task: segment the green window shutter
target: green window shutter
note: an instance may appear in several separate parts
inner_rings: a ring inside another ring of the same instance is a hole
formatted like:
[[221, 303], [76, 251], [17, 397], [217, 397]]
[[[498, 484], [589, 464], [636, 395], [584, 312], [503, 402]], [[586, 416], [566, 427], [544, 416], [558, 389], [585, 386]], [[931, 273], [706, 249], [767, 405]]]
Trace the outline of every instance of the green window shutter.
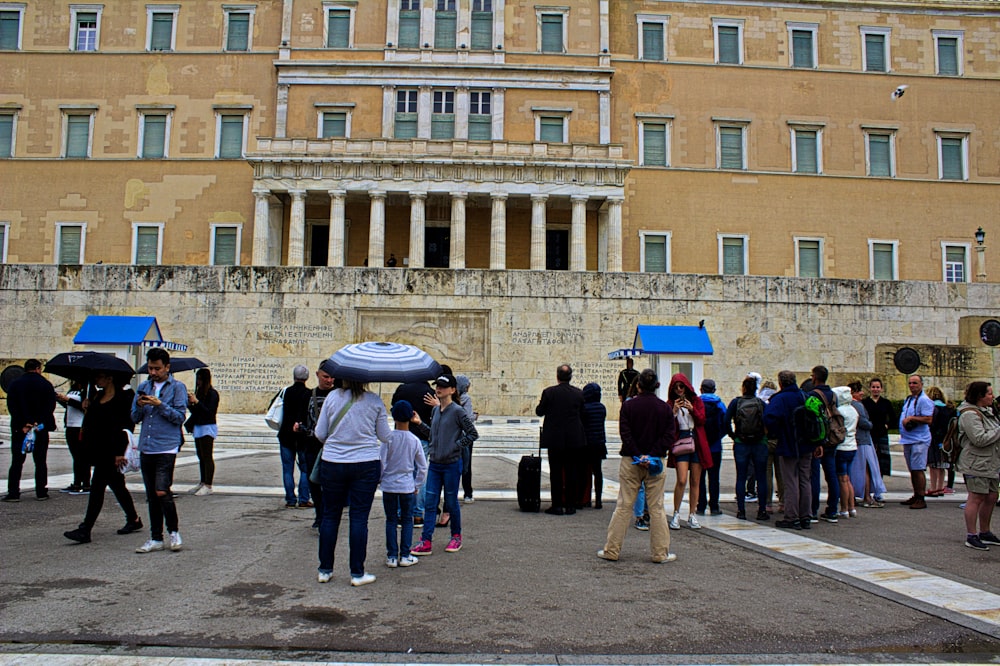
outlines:
[[964, 180], [964, 172], [962, 156], [962, 140], [958, 138], [941, 138], [941, 147], [940, 147], [942, 166], [941, 171], [943, 180]]
[[885, 243], [874, 243], [872, 247], [873, 277], [879, 280], [890, 280], [894, 279], [893, 268], [893, 245]]
[[666, 236], [651, 236], [644, 236], [644, 272], [657, 272], [662, 273], [666, 272]]
[[[0, 115], [0, 158], [8, 157], [12, 157], [13, 137], [13, 115]], [[2, 245], [0, 245], [0, 250], [2, 250]]]
[[493, 16], [492, 12], [483, 12], [473, 11], [471, 21], [471, 50], [492, 50], [493, 46], [492, 40], [493, 32]]
[[237, 265], [236, 249], [237, 245], [237, 229], [233, 227], [215, 227], [214, 250], [214, 265]]
[[666, 140], [666, 125], [655, 123], [643, 123], [643, 162], [645, 166], [667, 166]]
[[793, 67], [800, 68], [813, 68], [815, 65], [813, 58], [813, 32], [805, 30], [792, 30], [792, 37], [793, 61]]
[[740, 64], [739, 28], [734, 26], [718, 26], [717, 30], [718, 38], [718, 51], [719, 63], [726, 64]]
[[539, 139], [541, 142], [556, 143], [564, 143], [564, 127], [565, 119], [561, 117], [541, 117], [539, 123]]
[[744, 264], [744, 239], [735, 237], [727, 237], [722, 240], [723, 262], [723, 274], [728, 275], [742, 275], [746, 274], [746, 268]]
[[16, 50], [18, 47], [18, 41], [20, 25], [20, 12], [14, 11], [0, 11], [0, 50]]
[[156, 227], [138, 227], [136, 230], [136, 252], [135, 263], [143, 265], [153, 265], [157, 264], [158, 247], [159, 237], [159, 229]]
[[644, 22], [642, 26], [643, 50], [643, 60], [651, 60], [660, 61], [664, 60], [664, 44], [663, 23]]
[[420, 44], [419, 40], [420, 36], [420, 11], [402, 10], [399, 14], [398, 48], [419, 48]]
[[335, 138], [346, 137], [346, 122], [347, 116], [346, 112], [328, 112], [323, 113], [322, 130], [322, 138]]
[[396, 113], [394, 138], [407, 139], [416, 138], [417, 134], [417, 113]]
[[886, 36], [881, 34], [865, 34], [866, 57], [865, 70], [871, 72], [886, 72], [885, 49], [885, 44]]
[[880, 177], [891, 177], [890, 135], [882, 135], [872, 134], [868, 136], [869, 150], [869, 175]]
[[220, 125], [219, 154], [219, 158], [238, 158], [242, 157], [243, 143], [244, 115], [222, 115]]
[[89, 156], [90, 136], [90, 123], [91, 117], [88, 115], [68, 115], [67, 121], [66, 157], [73, 158], [85, 158]]
[[796, 173], [818, 173], [818, 153], [817, 149], [818, 137], [818, 133], [815, 131], [795, 130], [796, 160]]
[[543, 14], [541, 17], [541, 28], [542, 38], [541, 51], [548, 53], [562, 53], [564, 49], [563, 46], [563, 15], [559, 14]]
[[469, 121], [469, 140], [477, 140], [488, 141], [492, 139], [492, 119], [490, 115], [475, 114], [470, 116]]
[[958, 246], [947, 246], [945, 250], [945, 282], [966, 282], [966, 272], [965, 263], [966, 259], [965, 248]]
[[150, 46], [150, 51], [160, 51], [171, 50], [172, 46], [172, 35], [174, 14], [170, 13], [157, 12], [152, 14], [152, 20]]
[[60, 243], [59, 248], [59, 264], [81, 264], [82, 227], [66, 225], [60, 227], [59, 239]]
[[228, 27], [226, 51], [247, 51], [249, 47], [249, 36], [250, 14], [245, 12], [231, 12], [227, 14], [228, 20]]
[[143, 140], [143, 146], [142, 157], [147, 158], [160, 158], [164, 157], [165, 151], [166, 127], [166, 116], [160, 115], [144, 115]]
[[328, 16], [328, 32], [327, 47], [332, 48], [348, 48], [350, 44], [350, 10], [330, 9]]
[[937, 39], [938, 61], [938, 75], [956, 76], [959, 74], [958, 61], [958, 39], [953, 37], [940, 37]]
[[720, 151], [720, 168], [729, 169], [744, 169], [743, 150], [743, 132], [742, 128], [732, 127], [723, 127], [719, 129]]
[[799, 264], [799, 277], [808, 277], [817, 278], [821, 277], [820, 264], [820, 245], [819, 241], [809, 240], [802, 240], [798, 242]]
[[457, 12], [453, 11], [437, 11], [435, 14], [435, 30], [434, 47], [438, 49], [456, 49]]
[[454, 136], [454, 114], [432, 114], [431, 131], [431, 139], [452, 139]]

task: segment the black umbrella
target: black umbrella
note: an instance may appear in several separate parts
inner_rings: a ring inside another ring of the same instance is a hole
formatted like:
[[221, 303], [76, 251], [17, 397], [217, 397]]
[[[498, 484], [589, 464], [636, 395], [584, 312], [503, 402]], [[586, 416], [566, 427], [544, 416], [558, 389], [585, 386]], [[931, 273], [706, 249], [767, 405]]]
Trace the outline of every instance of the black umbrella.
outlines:
[[59, 353], [47, 362], [44, 368], [44, 372], [84, 383], [90, 382], [94, 374], [100, 371], [114, 376], [118, 383], [125, 383], [136, 373], [129, 363], [112, 354], [89, 351]]
[[[188, 371], [208, 366], [209, 365], [194, 357], [171, 357], [170, 364], [170, 372], [173, 373]], [[148, 374], [147, 364], [144, 363], [137, 371], [138, 374]]]

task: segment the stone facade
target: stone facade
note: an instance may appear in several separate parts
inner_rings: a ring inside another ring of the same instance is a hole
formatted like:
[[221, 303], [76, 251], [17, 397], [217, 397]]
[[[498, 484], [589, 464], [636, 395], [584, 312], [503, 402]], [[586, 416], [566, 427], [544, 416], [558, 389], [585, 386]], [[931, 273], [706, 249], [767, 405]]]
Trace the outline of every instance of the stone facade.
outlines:
[[[902, 345], [916, 347], [926, 361], [921, 368], [928, 385], [938, 383], [953, 397], [972, 379], [999, 380], [1000, 352], [977, 341], [971, 332], [983, 319], [1000, 317], [1000, 285], [684, 275], [476, 270], [254, 267], [181, 267], [0, 265], [0, 367], [31, 357], [47, 358], [72, 348], [72, 338], [87, 315], [155, 315], [165, 338], [190, 345], [190, 353], [209, 363], [226, 412], [262, 413], [275, 390], [291, 382], [291, 368], [300, 361], [313, 368], [343, 344], [383, 338], [418, 345], [471, 379], [476, 408], [481, 414], [532, 415], [542, 388], [555, 382], [555, 366], [566, 361], [576, 367], [575, 383], [600, 382], [611, 417], [617, 413], [615, 382], [621, 363], [607, 360], [608, 351], [631, 346], [637, 324], [692, 325], [704, 320], [716, 352], [705, 361], [705, 375], [716, 379], [725, 400], [737, 394], [744, 373], [754, 369], [771, 378], [787, 367], [804, 377], [817, 362], [829, 366], [837, 383], [882, 374], [893, 398], [906, 394], [902, 376], [891, 367], [892, 351]], [[387, 400], [395, 386], [377, 386]]]

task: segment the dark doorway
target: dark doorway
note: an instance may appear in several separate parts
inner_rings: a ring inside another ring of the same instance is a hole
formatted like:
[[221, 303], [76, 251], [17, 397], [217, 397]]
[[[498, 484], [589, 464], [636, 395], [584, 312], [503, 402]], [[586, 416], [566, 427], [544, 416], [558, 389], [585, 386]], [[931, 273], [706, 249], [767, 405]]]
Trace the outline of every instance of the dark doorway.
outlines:
[[546, 230], [546, 270], [569, 270], [569, 230]]
[[450, 244], [450, 229], [447, 227], [427, 227], [425, 231], [425, 266], [429, 268], [446, 268], [449, 266]]
[[329, 225], [312, 225], [311, 229], [309, 265], [314, 266], [327, 266], [328, 262]]

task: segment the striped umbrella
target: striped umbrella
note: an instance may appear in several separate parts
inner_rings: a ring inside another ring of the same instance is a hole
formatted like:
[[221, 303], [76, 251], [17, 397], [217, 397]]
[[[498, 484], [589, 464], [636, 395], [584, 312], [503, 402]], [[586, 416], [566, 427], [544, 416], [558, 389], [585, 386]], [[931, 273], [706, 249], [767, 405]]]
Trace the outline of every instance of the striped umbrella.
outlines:
[[338, 379], [366, 382], [408, 382], [434, 379], [442, 373], [441, 367], [429, 354], [414, 346], [390, 342], [365, 342], [345, 346], [333, 354], [328, 361], [324, 363], [324, 370]]

